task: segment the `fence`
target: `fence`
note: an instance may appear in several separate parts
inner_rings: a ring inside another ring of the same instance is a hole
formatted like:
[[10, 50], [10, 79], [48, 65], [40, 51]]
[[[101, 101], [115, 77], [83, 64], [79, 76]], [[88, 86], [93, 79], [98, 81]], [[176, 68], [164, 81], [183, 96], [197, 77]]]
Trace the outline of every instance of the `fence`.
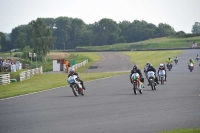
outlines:
[[10, 84], [10, 74], [1, 74], [0, 77], [0, 85], [5, 85]]
[[88, 59], [84, 61], [83, 62], [76, 64], [70, 67], [75, 69], [73, 70], [77, 70], [76, 69], [85, 65], [88, 63]]
[[43, 68], [41, 67], [39, 68], [37, 68], [25, 71], [20, 73], [20, 81], [22, 81], [28, 79], [32, 77], [36, 74], [40, 74], [43, 73]]

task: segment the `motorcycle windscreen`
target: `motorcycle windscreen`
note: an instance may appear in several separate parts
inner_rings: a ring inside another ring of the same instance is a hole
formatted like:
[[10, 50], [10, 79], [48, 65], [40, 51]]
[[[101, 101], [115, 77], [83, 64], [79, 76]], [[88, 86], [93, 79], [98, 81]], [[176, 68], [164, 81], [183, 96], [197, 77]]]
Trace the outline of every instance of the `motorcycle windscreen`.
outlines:
[[68, 79], [68, 83], [70, 84], [75, 82], [74, 78], [70, 76]]

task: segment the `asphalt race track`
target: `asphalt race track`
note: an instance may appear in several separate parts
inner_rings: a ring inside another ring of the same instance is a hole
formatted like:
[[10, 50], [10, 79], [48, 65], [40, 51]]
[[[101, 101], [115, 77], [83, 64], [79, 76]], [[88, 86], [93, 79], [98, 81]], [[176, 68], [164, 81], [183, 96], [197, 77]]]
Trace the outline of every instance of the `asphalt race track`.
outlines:
[[[195, 67], [193, 72], [190, 72], [187, 68], [187, 62], [189, 58], [195, 58], [196, 54], [200, 52], [200, 50], [192, 49], [194, 50], [187, 50], [179, 56], [179, 61], [177, 65], [174, 64], [172, 70], [168, 74], [167, 82], [163, 85], [158, 85], [155, 91], [152, 91], [150, 87], [146, 85], [142, 94], [134, 95], [131, 84], [129, 80], [129, 74], [87, 82], [85, 83], [86, 89], [86, 95], [77, 97], [74, 96], [69, 86], [67, 86], [56, 89], [9, 99], [0, 100], [0, 133], [80, 133], [150, 133], [177, 128], [185, 128], [196, 127], [200, 128], [200, 67], [196, 61]], [[147, 81], [145, 78], [145, 84], [147, 85]]]

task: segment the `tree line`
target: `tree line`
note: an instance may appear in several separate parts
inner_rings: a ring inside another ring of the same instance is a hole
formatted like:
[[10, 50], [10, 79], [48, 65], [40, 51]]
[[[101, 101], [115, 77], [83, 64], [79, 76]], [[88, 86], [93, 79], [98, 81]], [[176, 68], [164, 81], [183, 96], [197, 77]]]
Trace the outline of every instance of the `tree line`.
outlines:
[[192, 34], [186, 34], [185, 32], [181, 31], [176, 32], [173, 27], [167, 24], [163, 23], [158, 24], [158, 26], [147, 22], [143, 20], [139, 21], [140, 20], [135, 20], [132, 22], [126, 20], [118, 23], [113, 20], [108, 18], [104, 18], [99, 21], [92, 24], [86, 24], [83, 20], [78, 18], [62, 17], [56, 18], [39, 18], [36, 20], [32, 21], [26, 25], [21, 25], [14, 28], [10, 34], [10, 40], [6, 40], [5, 34], [0, 31], [0, 41], [1, 51], [7, 51], [11, 49], [17, 48], [22, 49], [27, 46], [35, 52], [41, 55], [44, 55], [52, 49], [57, 50], [75, 49], [78, 46], [95, 46], [110, 45], [118, 43], [125, 43], [136, 42], [146, 40], [152, 38], [164, 37], [168, 36], [187, 37], [195, 36], [200, 34], [200, 23], [196, 21], [192, 29]]

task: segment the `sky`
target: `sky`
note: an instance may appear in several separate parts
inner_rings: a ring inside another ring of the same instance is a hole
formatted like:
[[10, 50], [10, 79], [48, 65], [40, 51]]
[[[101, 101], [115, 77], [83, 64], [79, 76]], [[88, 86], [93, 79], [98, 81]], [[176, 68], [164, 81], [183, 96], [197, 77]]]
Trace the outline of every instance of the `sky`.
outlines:
[[168, 24], [173, 27], [177, 31], [183, 31], [186, 33], [191, 33], [192, 28], [195, 22], [200, 22], [200, 0], [0, 0], [0, 32], [7, 33], [11, 33], [12, 29], [18, 26], [26, 24], [38, 18], [56, 18], [61, 16], [66, 17], [78, 18], [83, 20], [87, 24], [91, 24], [99, 21], [103, 18], [108, 18], [113, 20], [118, 23], [125, 20], [131, 22], [135, 20], [143, 20], [154, 25], [158, 26], [159, 23], [164, 23]]

